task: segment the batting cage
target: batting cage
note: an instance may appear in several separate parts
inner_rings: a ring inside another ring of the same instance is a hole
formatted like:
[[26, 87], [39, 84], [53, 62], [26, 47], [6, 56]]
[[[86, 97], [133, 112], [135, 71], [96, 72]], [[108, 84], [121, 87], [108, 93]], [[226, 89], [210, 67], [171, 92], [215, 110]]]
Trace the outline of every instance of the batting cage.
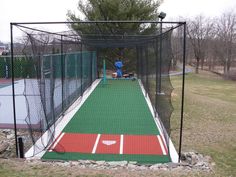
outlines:
[[[129, 21], [81, 21], [79, 22], [55, 22], [11, 23], [11, 55], [8, 64], [9, 72], [8, 76], [12, 81], [14, 126], [15, 130], [17, 155], [23, 157], [30, 157], [46, 159], [75, 160], [83, 159], [90, 160], [96, 160], [119, 161], [123, 160], [150, 163], [178, 162], [181, 151], [183, 114], [185, 58], [186, 22]], [[177, 119], [171, 121], [172, 113], [174, 109], [172, 105], [172, 90], [171, 77], [175, 75], [182, 78], [182, 93]], [[24, 128], [17, 123], [19, 114], [19, 104], [24, 105], [25, 109]], [[22, 91], [21, 95], [24, 99], [21, 104], [16, 102], [18, 86]], [[171, 139], [173, 127], [179, 130], [173, 143]], [[6, 67], [0, 62], [0, 66], [6, 71]], [[2, 72], [1, 76], [5, 77], [6, 72]], [[26, 136], [21, 136], [23, 131]]]

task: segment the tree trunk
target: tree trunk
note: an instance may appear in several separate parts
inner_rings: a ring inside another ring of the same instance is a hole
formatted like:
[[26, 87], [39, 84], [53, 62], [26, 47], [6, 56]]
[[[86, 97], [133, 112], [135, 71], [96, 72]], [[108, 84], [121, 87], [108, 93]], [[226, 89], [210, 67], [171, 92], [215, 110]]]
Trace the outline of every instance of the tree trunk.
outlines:
[[224, 75], [227, 75], [227, 62], [224, 62]]
[[197, 61], [196, 66], [196, 70], [195, 71], [197, 75], [199, 72], [199, 67], [200, 59], [198, 58], [195, 60]]
[[215, 58], [212, 58], [212, 66], [211, 67], [213, 71], [215, 68]]
[[204, 62], [204, 58], [202, 58], [201, 61], [201, 70], [203, 70]]
[[226, 69], [227, 75], [229, 73], [231, 65], [231, 60], [229, 59], [226, 64]]
[[177, 59], [176, 58], [172, 60], [172, 69], [175, 70], [176, 70], [177, 64]]
[[208, 70], [211, 71], [212, 69], [212, 58], [209, 58], [208, 61]]

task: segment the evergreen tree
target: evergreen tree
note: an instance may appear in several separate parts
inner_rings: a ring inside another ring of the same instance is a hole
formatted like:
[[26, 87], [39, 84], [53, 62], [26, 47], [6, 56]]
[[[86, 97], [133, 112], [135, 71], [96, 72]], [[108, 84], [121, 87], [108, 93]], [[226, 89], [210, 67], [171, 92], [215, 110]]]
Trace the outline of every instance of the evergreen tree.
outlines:
[[[70, 11], [67, 12], [68, 21], [146, 21], [153, 21], [158, 20], [158, 8], [162, 0], [97, 0], [80, 0], [78, 3], [78, 10], [84, 16], [78, 16]], [[149, 24], [139, 23], [105, 23], [101, 24], [97, 23], [89, 24], [79, 23], [71, 24], [71, 28], [77, 32], [82, 38], [89, 38], [89, 35], [119, 35], [126, 36], [131, 35], [150, 34], [154, 34], [158, 32], [158, 25], [154, 23]], [[107, 59], [109, 68], [109, 64], [112, 67], [115, 59], [118, 55], [128, 66], [133, 66], [128, 68], [126, 72], [134, 71], [136, 66], [136, 60], [130, 58], [137, 56], [134, 51], [135, 50], [127, 49], [125, 45], [123, 46], [112, 50], [108, 49], [103, 49], [99, 51], [103, 59]], [[101, 60], [99, 65], [102, 65]]]
[[[154, 0], [156, 1], [148, 0], [87, 0], [86, 2], [83, 0], [78, 1], [78, 8], [79, 12], [83, 14], [83, 18], [76, 15], [70, 11], [67, 12], [68, 21], [116, 21], [124, 20], [127, 21], [133, 21], [154, 20], [158, 20], [158, 14], [157, 10], [162, 0]], [[150, 31], [156, 30], [156, 25], [154, 24], [147, 26], [142, 25], [133, 23], [127, 24], [122, 24], [118, 23], [114, 25], [110, 24], [99, 26], [103, 33], [122, 34], [126, 34], [133, 33], [131, 34], [144, 33], [150, 33]], [[89, 25], [74, 24], [72, 27], [74, 30], [79, 31], [83, 33], [93, 33], [97, 32], [95, 28], [93, 28]]]

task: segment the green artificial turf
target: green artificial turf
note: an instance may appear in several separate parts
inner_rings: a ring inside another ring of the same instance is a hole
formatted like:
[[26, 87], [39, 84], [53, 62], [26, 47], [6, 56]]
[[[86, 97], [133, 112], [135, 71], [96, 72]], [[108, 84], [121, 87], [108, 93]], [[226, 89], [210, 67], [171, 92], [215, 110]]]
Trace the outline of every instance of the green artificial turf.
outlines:
[[[111, 134], [154, 135], [158, 135], [159, 133], [145, 99], [137, 80], [134, 81], [130, 80], [108, 80], [105, 86], [101, 81], [100, 83], [88, 98], [66, 126], [63, 131], [66, 133], [76, 133]], [[122, 160], [154, 163], [158, 162], [160, 163], [169, 162], [169, 156], [147, 155], [129, 155], [125, 154], [121, 155], [117, 154], [87, 154], [67, 152], [62, 153], [50, 152], [46, 152], [42, 159], [50, 159], [73, 160], [83, 159], [102, 160], [113, 161]]]
[[61, 153], [60, 153], [55, 152], [45, 153], [44, 158], [46, 160], [53, 160], [57, 159], [66, 160], [79, 160], [77, 159], [84, 160], [93, 160], [100, 161], [98, 160], [113, 161], [135, 161], [139, 163], [165, 163], [170, 162], [169, 156], [165, 155], [145, 155], [127, 154], [121, 154], [123, 155], [117, 154], [87, 154], [71, 152]]
[[106, 85], [102, 85], [102, 81], [89, 97], [67, 125], [63, 131], [64, 132], [94, 133], [109, 134], [152, 134], [156, 135], [159, 134], [152, 116], [141, 90], [138, 81], [124, 80], [108, 80]]

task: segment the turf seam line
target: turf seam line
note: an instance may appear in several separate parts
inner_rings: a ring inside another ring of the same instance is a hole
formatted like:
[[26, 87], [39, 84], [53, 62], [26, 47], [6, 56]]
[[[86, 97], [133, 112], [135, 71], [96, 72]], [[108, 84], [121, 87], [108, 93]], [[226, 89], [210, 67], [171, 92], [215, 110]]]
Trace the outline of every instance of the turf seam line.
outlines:
[[166, 132], [165, 128], [162, 126], [161, 125], [161, 121], [159, 115], [157, 114], [156, 118], [154, 112], [152, 105], [151, 106], [151, 102], [149, 97], [148, 94], [146, 98], [145, 94], [145, 90], [143, 85], [140, 79], [138, 79], [139, 84], [141, 88], [143, 95], [148, 105], [149, 109], [151, 112], [153, 116], [153, 118], [155, 122], [161, 136], [168, 150], [167, 150], [171, 158], [171, 161], [175, 163], [178, 163], [179, 159], [179, 156], [169, 135], [168, 136], [168, 145], [164, 137], [164, 130], [166, 134]]
[[53, 150], [62, 138], [63, 137], [65, 133], [63, 133], [65, 132], [61, 133], [59, 137], [49, 151], [49, 152], [53, 151]]
[[99, 141], [101, 134], [98, 134], [93, 148], [92, 153], [93, 154], [97, 153], [96, 152], [96, 151]]
[[161, 141], [162, 140], [164, 147], [165, 150], [168, 155], [168, 149], [166, 145], [166, 141], [164, 140], [162, 136], [160, 136]]
[[157, 135], [158, 140], [160, 144], [163, 154], [164, 155], [166, 155], [167, 154], [162, 141], [159, 135]]
[[124, 135], [122, 133], [120, 136], [120, 154], [123, 154], [123, 147]]
[[61, 136], [62, 132], [60, 132], [60, 133], [55, 139], [55, 141], [54, 139], [52, 143], [49, 147], [48, 150], [51, 151], [49, 150], [54, 149], [52, 148], [60, 136]]

